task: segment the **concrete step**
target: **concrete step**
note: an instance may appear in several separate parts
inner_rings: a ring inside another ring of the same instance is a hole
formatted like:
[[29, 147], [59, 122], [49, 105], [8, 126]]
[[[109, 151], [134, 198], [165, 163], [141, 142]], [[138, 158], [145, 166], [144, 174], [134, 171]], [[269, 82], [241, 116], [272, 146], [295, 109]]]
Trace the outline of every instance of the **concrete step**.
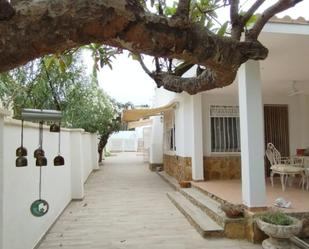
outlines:
[[194, 188], [189, 188], [185, 189], [180, 189], [179, 192], [185, 196], [189, 201], [198, 207], [217, 223], [219, 225], [223, 228], [227, 219], [227, 218], [224, 212], [220, 209], [221, 204], [215, 200], [206, 195], [202, 193], [198, 190]]
[[226, 237], [236, 239], [244, 239], [246, 236], [246, 219], [242, 217], [240, 218], [234, 218], [232, 219], [227, 217], [220, 207], [224, 200], [223, 200], [208, 192], [200, 188], [193, 183], [195, 182], [191, 182], [192, 188], [188, 189], [180, 189], [179, 191], [189, 200], [203, 211], [219, 225], [224, 228], [224, 233]]
[[178, 181], [174, 178], [169, 175], [164, 171], [157, 171], [156, 173], [165, 181], [174, 189], [177, 190], [181, 189], [180, 188]]
[[205, 195], [211, 198], [221, 204], [225, 203], [225, 200], [224, 200], [217, 196], [209, 192], [202, 188], [194, 182], [191, 182], [191, 187], [198, 190], [199, 191]]
[[172, 202], [187, 219], [194, 228], [204, 237], [223, 237], [224, 235], [224, 229], [213, 220], [204, 212], [198, 207], [196, 206], [186, 198], [179, 192], [170, 192], [166, 194], [168, 197]]

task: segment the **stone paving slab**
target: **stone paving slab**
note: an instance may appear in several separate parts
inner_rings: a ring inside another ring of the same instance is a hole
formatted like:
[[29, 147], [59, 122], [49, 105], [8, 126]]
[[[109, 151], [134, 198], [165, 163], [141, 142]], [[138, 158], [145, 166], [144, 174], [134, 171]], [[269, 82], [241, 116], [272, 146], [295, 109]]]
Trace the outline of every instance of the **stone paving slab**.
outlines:
[[149, 171], [148, 166], [142, 162], [142, 158], [133, 153], [120, 153], [105, 160], [99, 171], [94, 172], [86, 183], [85, 190], [86, 195], [84, 201], [71, 203], [47, 235], [38, 248], [43, 249], [53, 249], [57, 248], [68, 249], [146, 249], [206, 249], [210, 248], [225, 249], [260, 249], [262, 245], [254, 245], [248, 242], [228, 239], [206, 239], [202, 238], [170, 201], [165, 194], [172, 191], [171, 187], [154, 172]]

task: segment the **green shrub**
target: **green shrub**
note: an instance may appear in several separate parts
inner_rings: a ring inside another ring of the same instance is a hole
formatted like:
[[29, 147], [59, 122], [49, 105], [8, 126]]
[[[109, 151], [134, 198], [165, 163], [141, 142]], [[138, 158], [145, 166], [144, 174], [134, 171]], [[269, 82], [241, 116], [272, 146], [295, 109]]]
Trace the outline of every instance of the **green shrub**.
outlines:
[[286, 226], [293, 224], [293, 220], [287, 215], [283, 213], [279, 212], [268, 212], [270, 213], [265, 213], [260, 215], [259, 218], [263, 221], [270, 224]]

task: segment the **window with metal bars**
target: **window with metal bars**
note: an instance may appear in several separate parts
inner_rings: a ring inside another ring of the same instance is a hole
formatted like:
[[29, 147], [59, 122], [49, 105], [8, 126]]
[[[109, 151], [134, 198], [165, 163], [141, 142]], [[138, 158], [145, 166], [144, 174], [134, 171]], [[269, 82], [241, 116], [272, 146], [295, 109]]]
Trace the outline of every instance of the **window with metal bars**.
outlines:
[[240, 152], [240, 135], [239, 114], [239, 110], [237, 106], [218, 106], [212, 105], [210, 108], [210, 115], [211, 137], [211, 152], [227, 153], [232, 152], [230, 153]]

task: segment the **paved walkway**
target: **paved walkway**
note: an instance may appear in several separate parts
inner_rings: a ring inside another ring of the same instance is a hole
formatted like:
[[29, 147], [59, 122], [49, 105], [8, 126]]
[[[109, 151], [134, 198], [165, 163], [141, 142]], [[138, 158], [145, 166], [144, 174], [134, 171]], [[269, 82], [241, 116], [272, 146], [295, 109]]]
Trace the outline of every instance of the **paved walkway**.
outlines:
[[107, 159], [101, 169], [92, 174], [86, 184], [86, 198], [80, 202], [72, 202], [47, 235], [38, 249], [52, 249], [56, 248], [69, 249], [166, 249], [206, 249], [211, 248], [224, 249], [246, 249], [261, 248], [261, 245], [253, 245], [247, 242], [227, 239], [203, 239], [187, 221], [184, 217], [174, 206], [166, 196], [166, 192], [173, 190], [156, 174], [149, 171], [147, 165], [143, 164], [141, 155], [136, 157], [136, 153], [122, 153]]

